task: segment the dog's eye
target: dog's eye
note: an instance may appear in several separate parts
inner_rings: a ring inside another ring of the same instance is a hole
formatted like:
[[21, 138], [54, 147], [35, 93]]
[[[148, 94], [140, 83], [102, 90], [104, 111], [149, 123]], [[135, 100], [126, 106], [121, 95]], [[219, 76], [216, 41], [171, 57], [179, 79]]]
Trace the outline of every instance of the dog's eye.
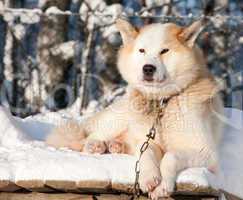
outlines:
[[141, 53], [145, 53], [145, 49], [141, 49], [143, 48], [139, 49], [140, 54]]
[[161, 49], [160, 55], [167, 53], [169, 50], [170, 49], [163, 49], [162, 51]]

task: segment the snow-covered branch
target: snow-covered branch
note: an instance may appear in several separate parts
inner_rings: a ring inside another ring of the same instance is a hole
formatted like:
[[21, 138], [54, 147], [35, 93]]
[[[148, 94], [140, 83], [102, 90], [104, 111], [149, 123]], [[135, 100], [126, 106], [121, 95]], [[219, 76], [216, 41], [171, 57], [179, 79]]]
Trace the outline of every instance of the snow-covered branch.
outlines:
[[[0, 3], [0, 15], [2, 15], [6, 21], [13, 21], [14, 17], [19, 16], [22, 23], [38, 23], [41, 16], [47, 16], [54, 15], [58, 16], [62, 15], [67, 16], [79, 16], [85, 21], [87, 16], [95, 15], [96, 17], [103, 18], [107, 18], [107, 20], [101, 20], [104, 26], [108, 20], [108, 24], [109, 23], [118, 17], [122, 17], [124, 18], [131, 17], [135, 17], [148, 18], [146, 17], [155, 18], [178, 19], [196, 19], [200, 16], [193, 15], [190, 13], [187, 15], [173, 15], [155, 14], [151, 12], [153, 9], [162, 8], [167, 6], [170, 4], [165, 4], [157, 6], [154, 6], [150, 8], [144, 8], [139, 11], [135, 12], [128, 12], [122, 9], [122, 6], [119, 4], [114, 4], [110, 6], [105, 6], [104, 10], [89, 10], [85, 5], [81, 6], [79, 13], [68, 11], [63, 11], [54, 6], [49, 8], [45, 12], [40, 9], [35, 9], [13, 8], [3, 8]], [[243, 22], [243, 16], [239, 15], [232, 15], [218, 14], [215, 16], [205, 16], [213, 22], [216, 18], [223, 18], [228, 19], [235, 20], [239, 22]], [[221, 11], [225, 7], [217, 7], [215, 11]]]

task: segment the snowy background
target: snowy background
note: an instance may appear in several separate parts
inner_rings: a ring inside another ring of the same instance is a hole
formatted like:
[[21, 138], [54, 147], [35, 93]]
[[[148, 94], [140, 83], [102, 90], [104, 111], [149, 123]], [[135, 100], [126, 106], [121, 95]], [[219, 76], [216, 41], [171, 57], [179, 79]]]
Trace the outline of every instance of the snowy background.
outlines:
[[122, 94], [125, 84], [118, 73], [116, 67], [116, 53], [122, 41], [114, 25], [115, 19], [122, 15], [138, 26], [154, 22], [175, 22], [181, 25], [186, 25], [197, 19], [207, 10], [212, 10], [209, 25], [200, 37], [198, 41], [207, 58], [208, 66], [225, 88], [223, 93], [226, 106], [237, 108], [242, 110], [243, 106], [243, 7], [243, 1], [238, 0], [119, 0], [6, 0], [0, 0], [0, 104], [10, 109], [14, 115], [23, 117], [42, 112], [69, 109], [74, 110], [77, 115], [85, 111], [104, 107], [112, 101], [114, 97]]

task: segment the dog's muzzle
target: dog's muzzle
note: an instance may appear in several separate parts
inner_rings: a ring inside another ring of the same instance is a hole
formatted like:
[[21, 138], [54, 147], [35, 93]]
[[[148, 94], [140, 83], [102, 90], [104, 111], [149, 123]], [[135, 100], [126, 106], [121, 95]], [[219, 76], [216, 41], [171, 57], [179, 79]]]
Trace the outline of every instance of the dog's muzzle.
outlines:
[[156, 67], [155, 66], [150, 64], [147, 64], [143, 66], [143, 77], [145, 81], [149, 81], [149, 82], [153, 81], [153, 76], [156, 71]]

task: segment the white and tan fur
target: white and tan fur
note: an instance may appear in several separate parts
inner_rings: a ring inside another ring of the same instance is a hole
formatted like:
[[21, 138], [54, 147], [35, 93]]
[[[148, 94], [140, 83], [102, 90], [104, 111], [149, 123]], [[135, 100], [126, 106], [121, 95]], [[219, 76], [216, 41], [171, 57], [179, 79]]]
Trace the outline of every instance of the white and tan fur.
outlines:
[[[104, 110], [96, 114], [81, 124], [79, 129], [67, 129], [66, 125], [54, 131], [47, 139], [48, 143], [57, 147], [66, 146], [77, 150], [82, 149], [89, 152], [104, 152], [107, 143], [117, 145], [117, 141], [123, 143], [125, 152], [134, 155], [138, 155], [140, 146], [145, 140], [147, 134], [155, 119], [157, 107], [151, 107], [151, 102], [156, 104], [165, 97], [169, 100], [157, 129], [156, 137], [142, 157], [141, 164], [140, 186], [144, 192], [148, 192], [153, 200], [170, 195], [174, 189], [177, 173], [188, 167], [207, 167], [211, 170], [217, 169], [217, 146], [220, 140], [221, 126], [214, 113], [222, 113], [222, 103], [218, 93], [218, 88], [216, 82], [207, 70], [203, 56], [201, 52], [194, 43], [202, 28], [201, 21], [194, 22], [190, 27], [180, 27], [172, 23], [148, 25], [137, 31], [128, 21], [118, 20], [117, 25], [123, 40], [123, 45], [119, 51], [118, 62], [118, 67], [123, 77], [128, 83], [127, 93], [120, 99]], [[156, 67], [152, 82], [144, 80], [143, 67], [146, 63]], [[162, 49], [170, 50], [161, 54]], [[116, 152], [116, 146], [113, 150], [109, 145], [110, 150]]]

